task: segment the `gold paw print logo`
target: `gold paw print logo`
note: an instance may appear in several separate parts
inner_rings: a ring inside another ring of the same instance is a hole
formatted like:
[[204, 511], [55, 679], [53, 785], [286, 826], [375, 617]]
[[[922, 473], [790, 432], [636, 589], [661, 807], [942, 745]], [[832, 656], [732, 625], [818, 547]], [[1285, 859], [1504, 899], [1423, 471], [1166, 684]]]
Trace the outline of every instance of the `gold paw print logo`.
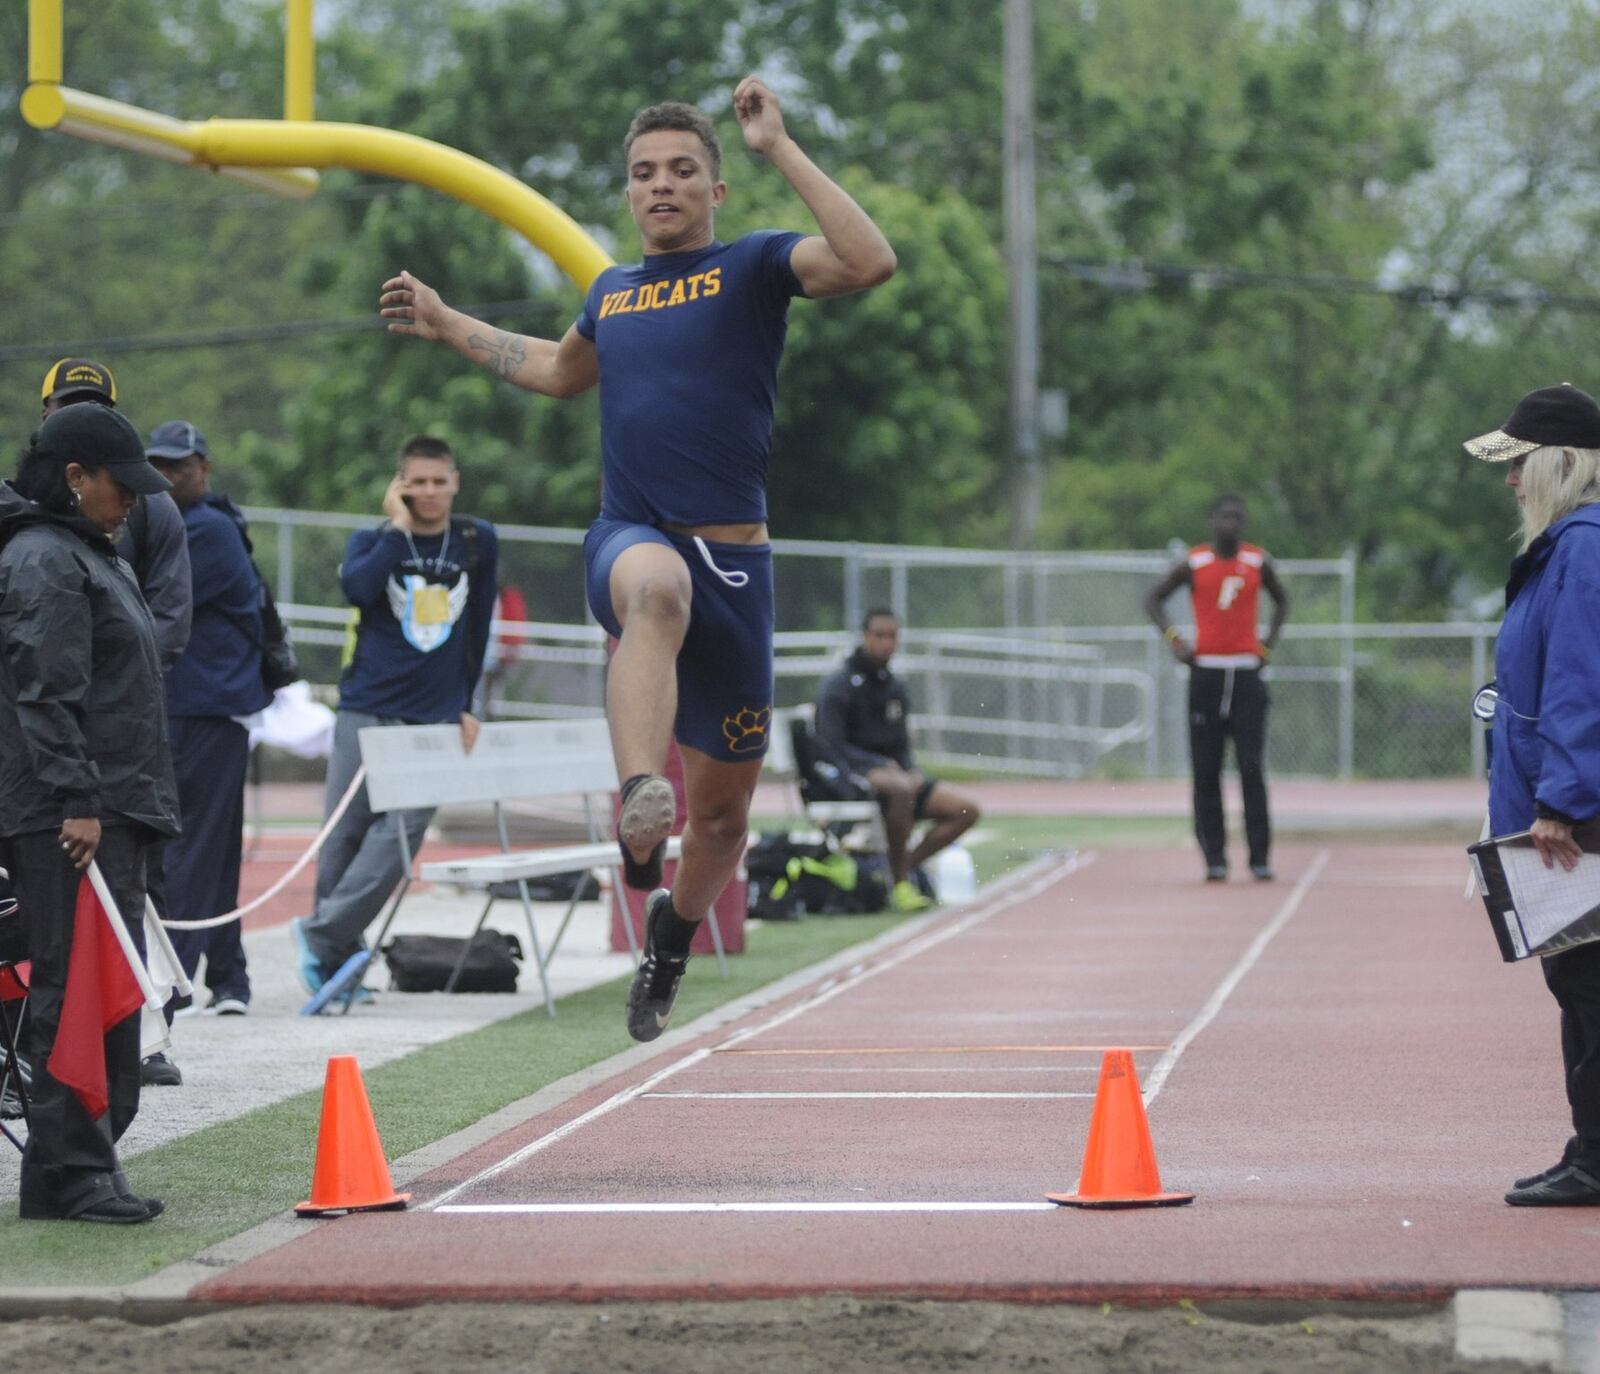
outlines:
[[757, 710], [745, 708], [733, 716], [725, 717], [722, 726], [730, 751], [737, 754], [758, 752], [765, 747], [772, 711], [770, 706]]

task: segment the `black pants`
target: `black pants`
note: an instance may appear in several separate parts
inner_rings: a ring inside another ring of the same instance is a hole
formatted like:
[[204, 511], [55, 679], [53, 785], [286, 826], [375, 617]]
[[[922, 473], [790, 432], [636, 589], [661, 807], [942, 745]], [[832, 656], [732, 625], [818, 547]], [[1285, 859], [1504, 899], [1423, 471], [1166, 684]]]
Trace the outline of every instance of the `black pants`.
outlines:
[[[46, 1065], [55, 1042], [65, 992], [80, 875], [61, 848], [58, 830], [12, 836], [0, 843], [14, 886], [31, 960], [30, 990], [21, 1048], [34, 1068], [30, 1100], [30, 1131], [21, 1165], [23, 1189], [40, 1186], [68, 1207], [100, 1201], [116, 1192], [111, 1177], [118, 1166], [114, 1146], [137, 1114], [140, 1089], [140, 1017], [136, 1011], [105, 1034], [109, 1110], [98, 1119], [91, 1118], [71, 1091], [51, 1076]], [[95, 859], [142, 955], [147, 855], [156, 836], [142, 826], [105, 823]]]
[[[244, 811], [244, 791], [249, 754], [248, 731], [232, 719], [204, 717], [169, 717], [169, 732], [183, 828], [182, 836], [163, 845], [160, 863], [152, 865], [152, 898], [159, 914], [177, 920], [199, 920], [230, 911], [238, 906]], [[206, 961], [205, 983], [216, 998], [228, 997], [249, 1003], [251, 990], [238, 920], [217, 927], [194, 931], [172, 930], [169, 935], [186, 973], [193, 981], [202, 955]]]
[[1226, 865], [1226, 837], [1221, 780], [1226, 740], [1231, 735], [1242, 788], [1249, 861], [1252, 866], [1268, 864], [1271, 834], [1264, 768], [1265, 729], [1269, 698], [1259, 669], [1191, 667], [1189, 684], [1190, 740], [1193, 777], [1193, 807], [1195, 832], [1207, 866]]
[[1543, 975], [1561, 1010], [1561, 1035], [1566, 1087], [1576, 1141], [1569, 1156], [1571, 1162], [1600, 1178], [1600, 943], [1587, 943], [1542, 959]]

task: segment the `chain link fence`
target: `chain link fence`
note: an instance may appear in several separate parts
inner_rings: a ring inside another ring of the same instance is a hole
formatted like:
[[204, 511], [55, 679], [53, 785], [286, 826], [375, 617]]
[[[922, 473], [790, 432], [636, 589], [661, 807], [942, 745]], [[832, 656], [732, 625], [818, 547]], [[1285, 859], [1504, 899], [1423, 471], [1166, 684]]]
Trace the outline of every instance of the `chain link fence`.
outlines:
[[[1040, 554], [778, 540], [774, 544], [777, 625], [775, 706], [792, 707], [813, 701], [818, 681], [853, 648], [864, 612], [880, 605], [894, 609], [905, 627], [894, 668], [912, 690], [916, 747], [931, 764], [1020, 777], [1169, 777], [1188, 773], [1186, 674], [1142, 615], [1143, 596], [1184, 551]], [[1495, 624], [1354, 625], [1355, 563], [1346, 559], [1276, 561], [1292, 612], [1270, 671], [1269, 765], [1277, 776], [1450, 777], [1482, 772], [1483, 739], [1467, 708], [1472, 694], [1490, 675]], [[594, 715], [603, 705], [605, 639], [583, 604], [582, 530], [501, 525], [501, 581], [523, 591], [532, 620], [497, 623], [489, 686], [496, 716]], [[250, 507], [257, 558], [284, 608], [302, 663], [314, 684], [336, 684], [351, 619], [338, 585], [338, 565], [350, 532], [375, 522], [359, 516]], [[1190, 606], [1181, 590], [1167, 605], [1176, 623], [1186, 625]]]

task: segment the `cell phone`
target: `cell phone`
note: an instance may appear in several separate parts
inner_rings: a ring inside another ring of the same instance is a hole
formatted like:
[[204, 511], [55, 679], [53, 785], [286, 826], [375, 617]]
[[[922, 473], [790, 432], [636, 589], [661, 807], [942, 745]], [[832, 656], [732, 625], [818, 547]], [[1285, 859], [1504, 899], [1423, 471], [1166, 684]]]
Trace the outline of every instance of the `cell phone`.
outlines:
[[409, 494], [402, 493], [400, 498], [408, 510], [414, 512], [415, 504], [415, 497]]

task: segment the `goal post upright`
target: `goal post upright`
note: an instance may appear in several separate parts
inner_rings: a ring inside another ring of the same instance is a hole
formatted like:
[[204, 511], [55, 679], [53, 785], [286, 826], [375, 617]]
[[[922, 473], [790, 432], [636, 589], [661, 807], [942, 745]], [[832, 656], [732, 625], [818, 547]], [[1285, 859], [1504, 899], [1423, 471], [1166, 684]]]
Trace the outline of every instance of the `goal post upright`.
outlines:
[[510, 174], [466, 153], [413, 135], [367, 125], [317, 122], [314, 118], [314, 65], [313, 0], [286, 0], [284, 120], [215, 119], [187, 121], [80, 91], [64, 84], [63, 0], [29, 0], [29, 82], [20, 99], [22, 117], [34, 128], [61, 132], [172, 162], [200, 167], [279, 195], [302, 199], [316, 192], [319, 168], [339, 167], [421, 184], [488, 214], [546, 253], [563, 273], [584, 290], [612, 260], [578, 224], [547, 199]]

